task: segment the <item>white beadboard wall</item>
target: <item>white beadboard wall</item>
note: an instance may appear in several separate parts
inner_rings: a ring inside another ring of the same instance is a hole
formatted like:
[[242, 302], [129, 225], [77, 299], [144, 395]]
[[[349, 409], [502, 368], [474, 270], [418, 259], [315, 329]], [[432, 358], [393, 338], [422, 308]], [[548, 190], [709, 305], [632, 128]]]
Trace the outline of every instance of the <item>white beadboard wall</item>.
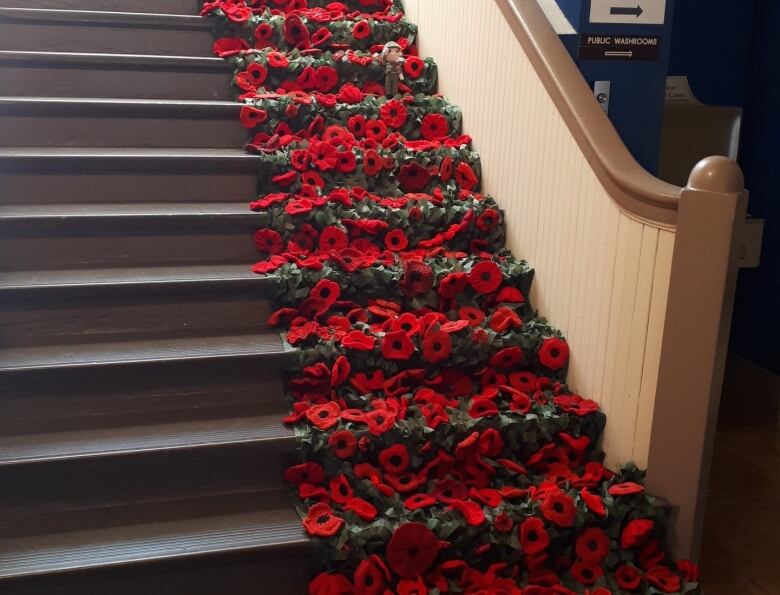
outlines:
[[465, 132], [473, 136], [476, 149], [481, 153], [485, 191], [495, 196], [506, 212], [510, 249], [531, 262], [537, 272], [532, 298], [536, 308], [566, 334], [572, 350], [569, 382], [576, 391], [600, 402], [609, 419], [603, 444], [611, 466], [631, 460], [646, 467], [675, 231], [643, 223], [623, 212], [604, 189], [559, 113], [494, 0], [404, 0], [408, 17], [419, 25], [421, 54], [434, 57], [439, 65], [440, 91], [463, 108]]

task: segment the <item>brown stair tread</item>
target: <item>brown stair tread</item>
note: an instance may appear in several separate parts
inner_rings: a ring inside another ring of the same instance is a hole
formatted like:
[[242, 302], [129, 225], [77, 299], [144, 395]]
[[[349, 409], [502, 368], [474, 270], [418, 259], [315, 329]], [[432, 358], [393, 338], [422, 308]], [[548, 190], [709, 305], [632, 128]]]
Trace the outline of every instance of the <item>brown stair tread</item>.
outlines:
[[139, 217], [208, 216], [226, 217], [231, 216], [257, 216], [250, 209], [247, 202], [237, 203], [164, 203], [106, 204], [75, 204], [53, 205], [49, 204], [15, 205], [0, 206], [0, 220], [33, 219], [61, 219], [82, 218], [97, 219]]
[[258, 280], [262, 283], [267, 282], [267, 278], [252, 272], [250, 265], [215, 265], [90, 269], [41, 270], [0, 272], [0, 291], [7, 289], [31, 289], [49, 287], [90, 287], [106, 285], [130, 285], [152, 283], [171, 283], [213, 281], [247, 281]]
[[113, 428], [107, 428], [32, 435], [15, 436], [0, 438], [0, 466], [6, 465], [92, 457], [100, 457], [165, 450], [201, 448], [220, 445], [291, 439], [294, 434], [281, 423], [281, 415], [276, 413], [263, 416], [193, 421], [179, 423]]
[[232, 552], [270, 550], [279, 547], [296, 547], [307, 550], [309, 543], [296, 512], [288, 503], [279, 502], [272, 508], [249, 513], [182, 520], [80, 532], [57, 534], [0, 541], [0, 578], [11, 578], [110, 567], [119, 567], [137, 563], [161, 561]]
[[217, 158], [222, 159], [229, 158], [253, 161], [258, 158], [240, 149], [186, 148], [124, 148], [100, 147], [96, 148], [84, 147], [45, 147], [21, 148], [0, 148], [0, 159], [33, 158], [68, 158], [72, 159], [87, 158], [121, 159], [126, 158], [162, 159], [171, 158]]
[[150, 26], [170, 28], [207, 29], [211, 28], [211, 23], [205, 19], [196, 15], [166, 14], [91, 10], [12, 7], [0, 7], [0, 20], [23, 22], [30, 22], [35, 25], [55, 23], [88, 24], [107, 24], [119, 26]]
[[125, 117], [140, 115], [146, 116], [153, 115], [191, 119], [207, 117], [235, 117], [242, 105], [234, 101], [173, 99], [99, 98], [0, 96], [0, 116], [22, 113], [33, 113], [42, 117], [62, 115], [112, 116]]
[[271, 357], [276, 356], [285, 356], [288, 352], [276, 333], [194, 337], [140, 341], [54, 345], [0, 349], [0, 372], [84, 367], [108, 365], [160, 362], [189, 361], [203, 359], [222, 359], [257, 356]]
[[48, 52], [0, 50], [0, 63], [9, 62], [26, 64], [33, 67], [48, 64], [52, 64], [60, 66], [106, 66], [132, 68], [150, 68], [170, 70], [201, 70], [233, 73], [233, 68], [226, 60], [215, 57], [198, 57], [173, 55], [94, 53], [86, 52]]

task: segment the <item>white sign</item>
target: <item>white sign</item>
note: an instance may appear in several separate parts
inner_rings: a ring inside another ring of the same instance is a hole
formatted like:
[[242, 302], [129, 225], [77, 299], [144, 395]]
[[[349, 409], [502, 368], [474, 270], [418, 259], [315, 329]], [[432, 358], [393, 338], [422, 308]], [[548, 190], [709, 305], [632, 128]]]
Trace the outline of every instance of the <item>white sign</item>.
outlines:
[[666, 0], [591, 0], [590, 23], [599, 23], [642, 24], [646, 25], [651, 24], [661, 25], [665, 23]]

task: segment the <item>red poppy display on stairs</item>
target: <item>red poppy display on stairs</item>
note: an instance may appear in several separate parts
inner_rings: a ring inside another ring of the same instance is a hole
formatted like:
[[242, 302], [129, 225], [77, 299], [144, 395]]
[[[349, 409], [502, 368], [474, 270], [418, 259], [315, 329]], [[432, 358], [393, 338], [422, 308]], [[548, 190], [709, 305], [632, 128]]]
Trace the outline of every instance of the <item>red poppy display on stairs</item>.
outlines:
[[[298, 463], [285, 471], [306, 531], [322, 545], [322, 568], [309, 585], [310, 595], [469, 593], [528, 595], [580, 593], [688, 593], [696, 590], [697, 568], [691, 561], [673, 562], [664, 549], [666, 506], [643, 491], [643, 473], [629, 464], [617, 472], [605, 468], [598, 443], [606, 421], [596, 402], [576, 394], [565, 382], [570, 353], [566, 340], [528, 302], [534, 270], [505, 249], [504, 217], [495, 199], [480, 192], [481, 165], [468, 136], [462, 134], [460, 109], [436, 93], [436, 61], [416, 55], [417, 28], [406, 19], [399, 0], [218, 0], [203, 5], [215, 26], [214, 53], [233, 64], [242, 124], [250, 131], [246, 151], [257, 155], [259, 196], [251, 204], [260, 228], [253, 237], [261, 258], [252, 270], [270, 277], [276, 310], [269, 319], [296, 351], [296, 362], [286, 378], [291, 411], [284, 421], [296, 428]], [[385, 71], [376, 54], [392, 40], [405, 54], [398, 97], [385, 98]]]

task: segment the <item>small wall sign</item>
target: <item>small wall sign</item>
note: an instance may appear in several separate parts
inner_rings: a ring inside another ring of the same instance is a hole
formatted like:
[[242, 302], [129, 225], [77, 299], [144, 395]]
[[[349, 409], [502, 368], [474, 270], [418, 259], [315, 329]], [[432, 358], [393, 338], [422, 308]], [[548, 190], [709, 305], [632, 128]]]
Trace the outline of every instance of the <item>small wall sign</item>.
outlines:
[[609, 34], [587, 34], [580, 36], [579, 58], [583, 60], [612, 60], [635, 61], [660, 61], [661, 40], [660, 36]]
[[666, 0], [591, 0], [590, 23], [647, 24], [663, 25], [665, 21]]

